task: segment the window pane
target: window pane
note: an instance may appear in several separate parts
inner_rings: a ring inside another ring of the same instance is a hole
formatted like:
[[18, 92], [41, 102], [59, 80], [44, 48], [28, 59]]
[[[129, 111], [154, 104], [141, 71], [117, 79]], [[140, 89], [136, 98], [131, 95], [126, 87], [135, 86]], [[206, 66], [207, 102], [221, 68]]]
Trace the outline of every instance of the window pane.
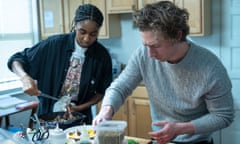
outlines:
[[27, 33], [31, 32], [31, 23], [30, 19], [31, 9], [30, 10], [31, 4], [30, 0], [0, 0], [0, 22], [1, 20], [0, 27], [0, 33], [1, 35], [5, 33]]
[[29, 40], [22, 40], [6, 41], [0, 41], [1, 49], [0, 62], [1, 73], [0, 76], [0, 81], [4, 81], [12, 78], [17, 76], [11, 72], [10, 71], [7, 67], [7, 62], [9, 57], [16, 52], [21, 50], [26, 47], [32, 45], [32, 43], [31, 39]]
[[0, 85], [1, 87], [1, 82], [10, 80], [15, 79], [18, 77], [7, 68], [7, 62], [11, 55], [15, 53], [24, 49], [25, 48], [33, 45], [33, 31], [32, 27], [33, 21], [32, 23], [33, 18], [32, 11], [32, 2], [35, 0], [0, 0], [0, 48], [1, 52], [0, 57], [0, 71], [1, 69], [0, 78]]

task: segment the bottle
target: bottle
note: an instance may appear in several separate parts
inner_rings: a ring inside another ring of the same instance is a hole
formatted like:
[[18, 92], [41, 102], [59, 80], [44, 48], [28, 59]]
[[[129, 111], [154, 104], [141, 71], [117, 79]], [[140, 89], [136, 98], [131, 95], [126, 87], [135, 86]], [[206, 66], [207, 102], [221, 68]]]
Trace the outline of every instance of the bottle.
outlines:
[[57, 124], [56, 128], [52, 129], [49, 130], [49, 139], [51, 144], [58, 144], [66, 141], [66, 136], [63, 130], [64, 129], [60, 129], [58, 123]]
[[121, 69], [121, 67], [120, 63], [117, 59], [117, 55], [114, 53], [110, 53], [112, 61], [112, 75], [113, 79], [117, 78], [120, 73]]
[[90, 138], [88, 132], [87, 128], [84, 124], [83, 127], [83, 128], [81, 132], [80, 139], [80, 144], [91, 144]]

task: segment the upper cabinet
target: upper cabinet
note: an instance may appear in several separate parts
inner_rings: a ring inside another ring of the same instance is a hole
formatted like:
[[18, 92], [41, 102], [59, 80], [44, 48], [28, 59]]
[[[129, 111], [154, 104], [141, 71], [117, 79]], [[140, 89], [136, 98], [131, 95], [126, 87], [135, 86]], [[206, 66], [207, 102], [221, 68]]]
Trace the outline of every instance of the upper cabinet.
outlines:
[[[202, 36], [210, 34], [211, 30], [211, 0], [168, 0], [173, 2], [180, 7], [185, 8], [187, 9], [190, 15], [189, 20], [190, 32], [190, 36]], [[130, 1], [124, 0], [126, 1], [122, 3], [117, 0], [110, 0], [108, 4], [108, 13], [123, 13], [132, 12], [145, 6], [146, 4], [155, 2], [159, 1], [163, 1], [161, 0], [134, 0]]]
[[72, 26], [72, 21], [74, 16], [75, 10], [76, 10], [78, 6], [82, 4], [82, 0], [73, 0], [69, 1], [65, 0], [53, 0], [55, 1], [49, 0], [39, 0], [39, 11], [40, 21], [41, 39], [44, 39], [51, 35], [69, 32], [71, 30]]
[[189, 19], [190, 33], [191, 36], [200, 36], [209, 35], [211, 32], [211, 0], [175, 0], [175, 2], [179, 7], [186, 8], [188, 11], [190, 15]]
[[41, 39], [44, 39], [51, 35], [63, 33], [67, 33], [71, 31], [73, 25], [72, 24], [76, 9], [81, 5], [83, 4], [90, 3], [97, 6], [102, 12], [104, 16], [104, 21], [99, 34], [99, 38], [119, 37], [121, 32], [120, 21], [120, 16], [118, 15], [111, 15], [107, 14], [106, 4], [106, 0], [53, 0], [55, 1], [49, 0], [39, 0], [39, 11], [41, 35]]
[[[116, 0], [108, 0], [107, 8], [108, 10], [107, 12], [110, 14], [112, 14], [116, 13], [114, 14], [125, 13], [131, 13], [141, 8], [147, 4], [149, 3], [153, 3], [159, 1], [164, 1], [162, 0], [120, 0], [122, 1]], [[171, 0], [169, 1], [174, 1], [172, 0]]]
[[137, 0], [108, 0], [107, 7], [108, 10], [106, 11], [110, 14], [117, 13], [129, 13], [133, 12], [133, 10], [137, 9], [138, 5]]
[[104, 19], [103, 24], [100, 30], [99, 37], [100, 38], [107, 38], [116, 37], [120, 37], [121, 33], [120, 18], [120, 16], [118, 15], [109, 15], [107, 12], [106, 4], [106, 0], [84, 0], [84, 4], [89, 3], [95, 5], [100, 9], [104, 16]]

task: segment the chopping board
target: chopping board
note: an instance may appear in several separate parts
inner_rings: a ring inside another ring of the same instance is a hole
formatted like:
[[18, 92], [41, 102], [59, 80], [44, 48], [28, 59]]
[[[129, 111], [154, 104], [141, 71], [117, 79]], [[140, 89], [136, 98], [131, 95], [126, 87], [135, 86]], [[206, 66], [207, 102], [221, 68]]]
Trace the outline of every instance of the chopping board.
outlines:
[[140, 144], [148, 144], [152, 141], [151, 140], [142, 138], [133, 137], [125, 136], [125, 139], [128, 139], [126, 140], [130, 139], [134, 140]]
[[[128, 139], [126, 140], [130, 139], [135, 140], [137, 142], [139, 143], [137, 144], [151, 144], [151, 140], [147, 139], [134, 137], [126, 136], [125, 135], [125, 139]], [[169, 144], [175, 144], [173, 143], [166, 143]]]

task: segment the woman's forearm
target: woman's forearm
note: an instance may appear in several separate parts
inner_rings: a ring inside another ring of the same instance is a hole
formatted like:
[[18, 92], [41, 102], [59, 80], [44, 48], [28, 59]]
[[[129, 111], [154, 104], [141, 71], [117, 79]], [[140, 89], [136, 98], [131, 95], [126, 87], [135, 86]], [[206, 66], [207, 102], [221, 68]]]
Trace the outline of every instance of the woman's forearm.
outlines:
[[17, 61], [14, 61], [11, 66], [12, 70], [15, 74], [21, 78], [22, 78], [28, 74], [25, 72], [21, 63]]

